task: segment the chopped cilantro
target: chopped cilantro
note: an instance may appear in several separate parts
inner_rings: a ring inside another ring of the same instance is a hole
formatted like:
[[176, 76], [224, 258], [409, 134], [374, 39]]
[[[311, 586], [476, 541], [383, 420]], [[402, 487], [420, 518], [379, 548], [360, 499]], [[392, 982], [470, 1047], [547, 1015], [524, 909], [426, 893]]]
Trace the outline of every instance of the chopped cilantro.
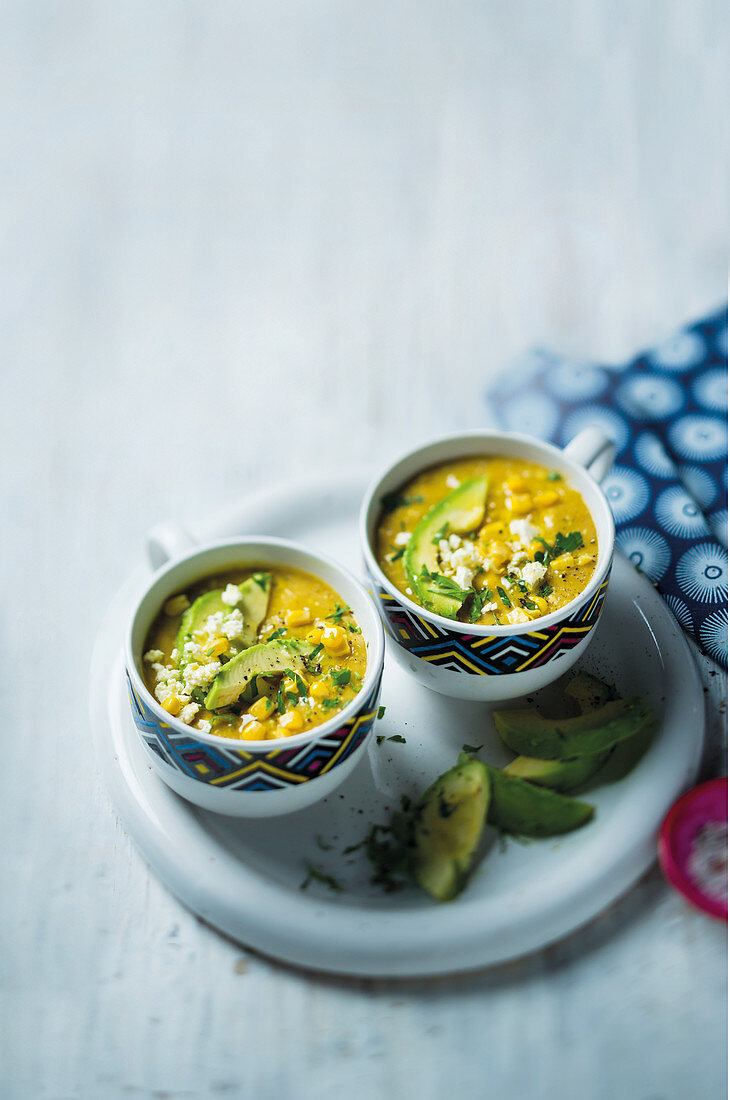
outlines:
[[386, 712], [386, 706], [382, 705], [378, 707], [377, 718], [379, 720], [383, 718]]
[[259, 587], [266, 591], [268, 582], [270, 578], [270, 574], [262, 573], [254, 573], [252, 578]]
[[473, 754], [479, 752], [483, 747], [483, 745], [475, 746], [464, 744], [462, 747], [462, 751], [466, 753]]
[[351, 677], [351, 671], [348, 669], [337, 670], [331, 669], [329, 674], [334, 684], [339, 687], [349, 684]]
[[399, 508], [415, 503], [420, 503], [424, 499], [421, 495], [405, 496], [398, 492], [394, 491], [385, 494], [381, 499], [381, 504], [384, 511], [389, 513]]
[[320, 701], [321, 706], [325, 710], [329, 710], [335, 708], [339, 706], [338, 700], [329, 698], [325, 698]]
[[533, 601], [528, 598], [524, 598], [519, 601], [523, 606], [529, 610], [534, 610], [538, 607]]
[[325, 617], [327, 620], [331, 620], [335, 623], [340, 623], [345, 614], [351, 613], [351, 609], [347, 606], [336, 603], [334, 613]]
[[541, 536], [536, 536], [536, 540], [542, 543], [545, 548], [544, 552], [535, 555], [535, 560], [541, 560], [543, 565], [547, 566], [549, 562], [565, 553], [571, 552], [579, 548], [583, 545], [583, 537], [579, 531], [574, 531], [566, 535], [562, 532], [556, 533], [555, 542], [552, 548]]
[[407, 547], [403, 546], [404, 547], [394, 547], [389, 557], [389, 561], [393, 562], [398, 560], [403, 557], [403, 556]]
[[323, 645], [319, 642], [305, 658], [306, 664], [311, 664], [323, 649]]
[[327, 886], [335, 892], [342, 892], [343, 888], [341, 884], [332, 876], [322, 871], [316, 867], [310, 862], [306, 860], [305, 865], [307, 872], [307, 876], [300, 885], [300, 890], [306, 890], [311, 881], [317, 881]]
[[553, 593], [553, 587], [545, 580], [540, 586], [537, 593], [541, 598], [545, 598]]
[[509, 598], [506, 594], [504, 590], [501, 586], [497, 586], [497, 591], [503, 604], [507, 607], [511, 607], [512, 604]]
[[358, 634], [362, 634], [361, 628], [349, 622], [348, 628], [351, 633]]
[[393, 735], [385, 739], [388, 741], [406, 744], [406, 740], [403, 736], [399, 735]]
[[548, 472], [547, 476], [547, 480], [553, 482], [563, 480], [563, 476], [558, 470], [553, 469]]
[[277, 701], [276, 708], [279, 714], [285, 714], [286, 706], [284, 695], [283, 680], [280, 680], [277, 691]]
[[385, 739], [385, 735], [377, 735], [376, 737], [376, 741], [378, 745], [381, 745], [382, 743]]
[[271, 641], [281, 637], [286, 634], [286, 628], [282, 627], [279, 627], [270, 634], [266, 640]]
[[421, 577], [432, 581], [435, 587], [430, 590], [436, 594], [444, 594], [460, 600], [462, 604], [473, 589], [464, 589], [460, 586], [451, 578], [435, 572], [429, 572], [426, 565], [423, 565], [421, 573]]

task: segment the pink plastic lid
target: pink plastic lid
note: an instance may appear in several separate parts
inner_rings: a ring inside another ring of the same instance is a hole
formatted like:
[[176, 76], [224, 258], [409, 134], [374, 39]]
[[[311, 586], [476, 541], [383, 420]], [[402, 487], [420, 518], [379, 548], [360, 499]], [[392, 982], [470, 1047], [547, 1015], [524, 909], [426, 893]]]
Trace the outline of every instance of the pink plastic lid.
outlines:
[[728, 813], [728, 778], [718, 778], [698, 785], [679, 798], [670, 809], [661, 826], [658, 841], [658, 851], [660, 864], [665, 877], [693, 905], [716, 918], [728, 920], [727, 900], [704, 888], [697, 874], [691, 874], [692, 859], [700, 832], [707, 826], [724, 825], [727, 829]]

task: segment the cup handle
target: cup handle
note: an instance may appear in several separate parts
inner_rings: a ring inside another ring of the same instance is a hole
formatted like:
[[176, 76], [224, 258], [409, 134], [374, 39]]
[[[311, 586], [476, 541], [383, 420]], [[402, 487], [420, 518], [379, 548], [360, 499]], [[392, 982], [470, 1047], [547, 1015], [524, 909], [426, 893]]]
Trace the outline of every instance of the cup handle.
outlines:
[[148, 534], [146, 542], [148, 558], [153, 568], [157, 569], [174, 559], [182, 556], [196, 546], [196, 541], [185, 528], [175, 522], [164, 522], [154, 527]]
[[616, 454], [616, 447], [613, 441], [601, 430], [595, 427], [587, 427], [568, 443], [563, 452], [568, 458], [586, 468], [588, 472], [598, 483], [605, 477], [612, 465]]

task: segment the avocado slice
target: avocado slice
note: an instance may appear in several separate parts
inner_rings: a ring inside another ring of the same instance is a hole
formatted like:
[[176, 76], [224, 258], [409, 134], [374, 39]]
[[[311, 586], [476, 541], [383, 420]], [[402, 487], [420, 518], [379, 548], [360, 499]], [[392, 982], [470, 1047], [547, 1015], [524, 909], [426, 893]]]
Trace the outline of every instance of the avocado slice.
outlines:
[[524, 836], [545, 837], [562, 834], [578, 828], [587, 823], [594, 816], [594, 807], [588, 804], [511, 775], [485, 764], [491, 780], [491, 796], [487, 815], [489, 823], [506, 832]]
[[546, 760], [566, 760], [602, 752], [637, 733], [652, 717], [652, 709], [641, 696], [610, 701], [597, 709], [572, 718], [544, 718], [533, 708], [494, 712], [495, 726], [502, 739], [514, 752]]
[[299, 653], [282, 641], [275, 641], [251, 646], [224, 664], [212, 683], [205, 700], [205, 707], [209, 710], [214, 710], [235, 702], [255, 676], [270, 676], [283, 673], [288, 670], [305, 671], [304, 661]]
[[415, 591], [422, 606], [436, 614], [455, 619], [463, 603], [463, 598], [436, 590], [422, 575], [424, 568], [428, 573], [438, 571], [437, 545], [433, 542], [439, 531], [447, 525], [447, 530], [452, 533], [464, 533], [476, 529], [482, 522], [485, 514], [488, 485], [488, 477], [482, 476], [467, 480], [437, 504], [423, 517], [414, 530], [403, 557], [404, 568], [407, 579]]
[[484, 830], [490, 797], [490, 782], [486, 765], [471, 757], [463, 757], [457, 765], [439, 777], [425, 792], [413, 813], [413, 836], [415, 848], [412, 866], [413, 877], [419, 886], [438, 901], [452, 900], [466, 886], [476, 850]]
[[190, 659], [185, 655], [185, 643], [191, 640], [194, 633], [201, 630], [208, 617], [219, 612], [227, 612], [231, 609], [222, 600], [222, 589], [218, 588], [204, 593], [195, 600], [183, 615], [176, 639], [176, 645], [179, 655], [179, 665], [181, 669], [187, 665]]
[[[242, 600], [235, 606], [242, 612], [244, 627], [242, 637], [231, 643], [231, 648], [235, 653], [250, 646], [256, 641], [258, 628], [266, 615], [271, 587], [271, 574], [258, 572], [254, 574], [238, 586]], [[199, 596], [184, 613], [177, 635], [176, 644], [179, 654], [179, 664], [182, 669], [189, 661], [185, 655], [184, 644], [192, 639], [193, 634], [201, 630], [209, 616], [221, 612], [227, 615], [233, 608], [222, 600], [223, 588], [215, 588]]]
[[[594, 754], [589, 754], [569, 760], [547, 760], [520, 755], [504, 768], [505, 774], [531, 781], [545, 787], [561, 791], [571, 791], [579, 787], [600, 769], [607, 759], [611, 750], [607, 749]], [[602, 706], [614, 697], [612, 689], [601, 680], [581, 670], [570, 680], [563, 692], [575, 701], [581, 713], [586, 713]]]
[[241, 610], [244, 621], [244, 632], [242, 640], [242, 647], [251, 646], [256, 640], [259, 627], [266, 616], [272, 585], [272, 578], [269, 572], [257, 572], [238, 586], [242, 596], [241, 601], [237, 606]]
[[546, 760], [525, 756], [518, 756], [503, 769], [505, 775], [523, 779], [547, 788], [565, 792], [571, 791], [582, 785], [607, 759], [608, 751], [588, 755], [569, 760]]
[[614, 691], [608, 684], [584, 670], [580, 670], [573, 676], [564, 689], [564, 694], [576, 703], [581, 713], [586, 713], [597, 709], [614, 699], [616, 696]]

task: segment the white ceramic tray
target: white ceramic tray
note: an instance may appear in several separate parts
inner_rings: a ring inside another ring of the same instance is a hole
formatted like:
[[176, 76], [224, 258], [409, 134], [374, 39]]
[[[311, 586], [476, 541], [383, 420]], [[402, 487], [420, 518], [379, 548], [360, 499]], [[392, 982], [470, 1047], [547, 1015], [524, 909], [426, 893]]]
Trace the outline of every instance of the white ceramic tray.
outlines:
[[[375, 733], [405, 736], [406, 744], [372, 740], [369, 753], [342, 787], [320, 806], [278, 819], [251, 821], [224, 817], [196, 809], [171, 792], [149, 767], [129, 712], [122, 672], [121, 638], [132, 595], [148, 573], [143, 566], [128, 580], [111, 605], [99, 632], [92, 665], [91, 716], [98, 761], [122, 819], [146, 859], [181, 901], [214, 926], [246, 946], [302, 967], [344, 974], [379, 976], [431, 975], [479, 967], [513, 958], [567, 935], [625, 892], [654, 860], [656, 831], [668, 806], [694, 779], [701, 755], [704, 717], [703, 698], [697, 668], [678, 627], [651, 585], [619, 555], [595, 639], [580, 665], [615, 683], [621, 692], [646, 694], [661, 716], [661, 727], [649, 751], [626, 779], [594, 789], [586, 797], [597, 806], [594, 822], [561, 839], [493, 844], [463, 894], [451, 904], [437, 905], [413, 888], [386, 895], [369, 883], [370, 868], [361, 851], [345, 856], [342, 849], [361, 840], [372, 823], [385, 821], [404, 793], [412, 797], [454, 762], [463, 745], [483, 745], [482, 758], [500, 766], [510, 758], [494, 731], [488, 705], [448, 700], [416, 684], [387, 657], [382, 702], [388, 708]], [[252, 533], [285, 536], [329, 553], [360, 573], [356, 518], [365, 482], [355, 474], [330, 484], [291, 485], [250, 499], [190, 529], [201, 541]], [[303, 891], [307, 860], [343, 884], [339, 894], [315, 880]]]

